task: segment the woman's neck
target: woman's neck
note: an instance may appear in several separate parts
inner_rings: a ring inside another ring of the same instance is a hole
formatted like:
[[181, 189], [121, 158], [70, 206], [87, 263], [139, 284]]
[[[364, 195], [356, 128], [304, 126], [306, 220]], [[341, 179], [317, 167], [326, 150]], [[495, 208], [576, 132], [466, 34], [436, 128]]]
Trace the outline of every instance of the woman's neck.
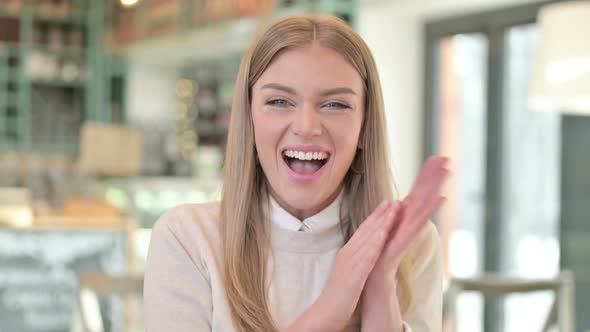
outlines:
[[279, 195], [275, 193], [273, 189], [269, 187], [269, 193], [282, 208], [290, 214], [298, 219], [302, 221], [320, 212], [326, 208], [336, 200], [342, 189], [342, 185], [332, 194], [328, 198], [323, 201], [316, 204], [310, 209], [298, 209], [286, 203]]

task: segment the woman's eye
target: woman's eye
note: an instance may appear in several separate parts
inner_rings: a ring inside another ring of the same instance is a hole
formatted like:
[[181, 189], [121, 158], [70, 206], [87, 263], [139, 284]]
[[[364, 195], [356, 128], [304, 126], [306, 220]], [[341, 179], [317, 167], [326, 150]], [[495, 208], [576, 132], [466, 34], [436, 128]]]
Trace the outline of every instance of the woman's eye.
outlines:
[[350, 109], [351, 107], [345, 104], [338, 102], [330, 102], [325, 104], [324, 103], [324, 107], [330, 108], [333, 109]]
[[289, 102], [283, 99], [274, 99], [269, 101], [265, 104], [275, 106], [285, 107], [290, 105]]

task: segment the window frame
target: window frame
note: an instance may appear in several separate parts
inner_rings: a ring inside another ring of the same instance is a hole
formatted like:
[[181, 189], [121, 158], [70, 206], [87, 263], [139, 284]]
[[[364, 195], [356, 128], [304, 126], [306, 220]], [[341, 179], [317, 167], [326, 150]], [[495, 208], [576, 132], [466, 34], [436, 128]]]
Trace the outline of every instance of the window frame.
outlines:
[[[504, 127], [503, 110], [505, 98], [503, 88], [504, 69], [506, 64], [505, 53], [505, 34], [511, 27], [535, 23], [540, 9], [545, 5], [560, 1], [543, 1], [541, 2], [434, 20], [426, 22], [424, 32], [424, 65], [425, 63], [423, 94], [424, 127], [423, 132], [423, 161], [440, 150], [438, 144], [440, 116], [437, 105], [440, 95], [438, 88], [440, 82], [438, 60], [440, 41], [444, 38], [456, 34], [479, 33], [484, 34], [488, 39], [485, 113], [486, 123], [485, 179], [484, 218], [484, 244], [483, 267], [485, 272], [500, 272], [502, 262], [500, 253], [504, 220], [505, 203], [502, 196], [503, 189], [502, 182], [497, 180], [503, 178], [503, 159]], [[501, 330], [503, 320], [500, 301], [486, 298], [484, 302], [484, 331], [494, 332]]]

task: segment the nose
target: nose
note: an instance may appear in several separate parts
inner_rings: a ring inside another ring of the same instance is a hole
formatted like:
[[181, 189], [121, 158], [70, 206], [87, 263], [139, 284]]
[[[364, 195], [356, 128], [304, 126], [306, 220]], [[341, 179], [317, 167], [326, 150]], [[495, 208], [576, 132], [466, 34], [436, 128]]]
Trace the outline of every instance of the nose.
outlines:
[[295, 135], [300, 136], [304, 138], [310, 138], [316, 136], [320, 136], [322, 133], [322, 128], [319, 113], [318, 115], [314, 107], [303, 107], [303, 108], [294, 113], [295, 118], [292, 124], [292, 128]]

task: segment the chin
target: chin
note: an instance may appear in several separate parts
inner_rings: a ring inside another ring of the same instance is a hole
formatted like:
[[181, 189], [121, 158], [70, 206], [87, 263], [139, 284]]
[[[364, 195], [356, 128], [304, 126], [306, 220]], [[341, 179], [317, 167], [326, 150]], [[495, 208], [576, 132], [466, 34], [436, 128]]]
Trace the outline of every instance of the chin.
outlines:
[[329, 205], [332, 201], [327, 201], [336, 197], [338, 188], [335, 188], [329, 192], [321, 189], [327, 189], [320, 186], [297, 187], [290, 184], [286, 184], [278, 191], [274, 191], [275, 198], [286, 208], [291, 214], [295, 211], [303, 212], [306, 217], [308, 217], [319, 212]]

